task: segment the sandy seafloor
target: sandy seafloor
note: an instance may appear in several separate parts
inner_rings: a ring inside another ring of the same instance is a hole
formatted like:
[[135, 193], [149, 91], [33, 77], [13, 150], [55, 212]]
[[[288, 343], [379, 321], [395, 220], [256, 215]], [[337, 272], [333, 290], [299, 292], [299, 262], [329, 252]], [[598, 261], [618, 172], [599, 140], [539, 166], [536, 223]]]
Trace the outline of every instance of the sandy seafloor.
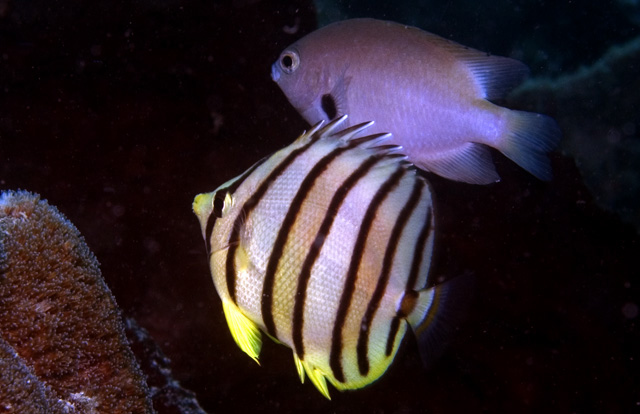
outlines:
[[[333, 401], [326, 401], [310, 383], [299, 384], [290, 350], [266, 339], [259, 367], [236, 347], [228, 331], [211, 279], [198, 223], [190, 208], [195, 194], [213, 189], [248, 168], [253, 162], [286, 145], [308, 127], [270, 78], [270, 65], [286, 45], [317, 27], [317, 10], [330, 19], [332, 10], [303, 1], [101, 1], [89, 2], [0, 0], [0, 190], [23, 189], [39, 193], [76, 225], [99, 260], [103, 275], [125, 316], [134, 318], [149, 332], [172, 361], [173, 376], [194, 392], [207, 412], [403, 413], [512, 412], [584, 413], [589, 412], [625, 413], [640, 409], [638, 306], [640, 302], [640, 236], [632, 221], [605, 205], [595, 185], [584, 183], [589, 173], [631, 205], [625, 210], [637, 216], [638, 164], [626, 163], [626, 179], [584, 171], [572, 148], [588, 147], [594, 160], [607, 153], [607, 145], [624, 141], [638, 148], [638, 75], [607, 96], [589, 97], [589, 89], [580, 91], [578, 107], [590, 99], [592, 112], [562, 116], [571, 101], [553, 102], [553, 94], [518, 104], [554, 115], [570, 142], [551, 155], [555, 179], [544, 184], [494, 152], [494, 158], [503, 181], [487, 186], [473, 186], [426, 175], [433, 185], [438, 225], [432, 277], [447, 278], [470, 272], [476, 275], [475, 297], [467, 319], [440, 360], [427, 372], [421, 367], [414, 340], [409, 335], [388, 373], [370, 387], [354, 392], [331, 391]], [[438, 27], [422, 27], [493, 53], [515, 55], [532, 66], [533, 75], [557, 78], [593, 64], [614, 45], [626, 43], [639, 35], [633, 14], [614, 2], [596, 6], [524, 6], [532, 2], [499, 2], [527, 17], [521, 26], [500, 7], [462, 9], [461, 3], [438, 1], [412, 12], [442, 16]], [[401, 19], [413, 14], [390, 6], [375, 9], [341, 3], [344, 13]], [[597, 115], [614, 113], [618, 127]], [[585, 146], [576, 140], [576, 129], [584, 136]], [[514, 50], [514, 44], [526, 44], [528, 48]], [[588, 28], [594, 20], [602, 26]], [[632, 56], [629, 65], [640, 63]]]

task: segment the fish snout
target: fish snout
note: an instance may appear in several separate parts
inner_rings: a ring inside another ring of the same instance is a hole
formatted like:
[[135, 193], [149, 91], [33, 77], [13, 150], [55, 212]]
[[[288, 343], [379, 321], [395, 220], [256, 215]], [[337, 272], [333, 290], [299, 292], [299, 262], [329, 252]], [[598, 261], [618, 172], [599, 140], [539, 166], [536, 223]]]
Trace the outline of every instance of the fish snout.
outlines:
[[271, 70], [271, 77], [273, 81], [278, 82], [278, 81], [280, 78], [281, 74], [278, 67], [278, 63], [277, 61], [272, 65]]

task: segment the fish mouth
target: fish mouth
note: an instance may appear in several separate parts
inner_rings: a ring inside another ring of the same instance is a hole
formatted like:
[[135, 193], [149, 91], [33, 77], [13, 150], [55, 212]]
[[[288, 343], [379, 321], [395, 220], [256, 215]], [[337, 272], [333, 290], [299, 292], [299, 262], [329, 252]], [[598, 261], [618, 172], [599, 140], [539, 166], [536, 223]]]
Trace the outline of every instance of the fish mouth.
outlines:
[[277, 62], [278, 64], [277, 60], [272, 66], [271, 69], [271, 77], [273, 81], [278, 82], [279, 79], [281, 75], [279, 69], [278, 71]]

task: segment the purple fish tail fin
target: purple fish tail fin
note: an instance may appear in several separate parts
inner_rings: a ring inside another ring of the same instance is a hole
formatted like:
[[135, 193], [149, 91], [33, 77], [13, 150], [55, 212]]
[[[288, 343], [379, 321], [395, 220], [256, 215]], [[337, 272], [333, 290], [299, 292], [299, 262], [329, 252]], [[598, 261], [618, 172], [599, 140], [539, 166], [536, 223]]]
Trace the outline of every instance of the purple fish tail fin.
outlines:
[[464, 318], [471, 301], [475, 277], [471, 274], [466, 274], [452, 279], [431, 288], [419, 291], [419, 295], [414, 310], [408, 315], [407, 319], [417, 338], [421, 358], [425, 367], [429, 367], [443, 352], [446, 346]]
[[539, 114], [513, 110], [509, 112], [508, 131], [499, 144], [498, 149], [506, 156], [536, 177], [544, 181], [549, 181], [552, 177], [550, 161], [547, 154], [557, 146], [560, 140], [561, 132], [556, 122], [550, 117]]

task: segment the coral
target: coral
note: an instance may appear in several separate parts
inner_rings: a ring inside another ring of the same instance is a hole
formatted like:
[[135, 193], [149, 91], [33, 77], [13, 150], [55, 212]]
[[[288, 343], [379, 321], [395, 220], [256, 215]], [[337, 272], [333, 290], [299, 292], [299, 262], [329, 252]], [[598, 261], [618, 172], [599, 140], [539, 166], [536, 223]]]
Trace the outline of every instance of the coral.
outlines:
[[[5, 344], [2, 348], [2, 373], [0, 387], [0, 402], [19, 400], [28, 406], [15, 410], [7, 406], [1, 407], [9, 412], [56, 412], [62, 403], [65, 412], [97, 413], [153, 413], [148, 390], [142, 374], [128, 345], [115, 301], [101, 276], [98, 263], [76, 228], [54, 207], [43, 201], [36, 195], [21, 191], [3, 193], [0, 197], [0, 305], [0, 337]], [[24, 399], [15, 397], [20, 393], [24, 395]]]
[[65, 404], [41, 381], [16, 353], [12, 347], [0, 338], [0, 412], [19, 413], [32, 413], [53, 414], [64, 413]]

